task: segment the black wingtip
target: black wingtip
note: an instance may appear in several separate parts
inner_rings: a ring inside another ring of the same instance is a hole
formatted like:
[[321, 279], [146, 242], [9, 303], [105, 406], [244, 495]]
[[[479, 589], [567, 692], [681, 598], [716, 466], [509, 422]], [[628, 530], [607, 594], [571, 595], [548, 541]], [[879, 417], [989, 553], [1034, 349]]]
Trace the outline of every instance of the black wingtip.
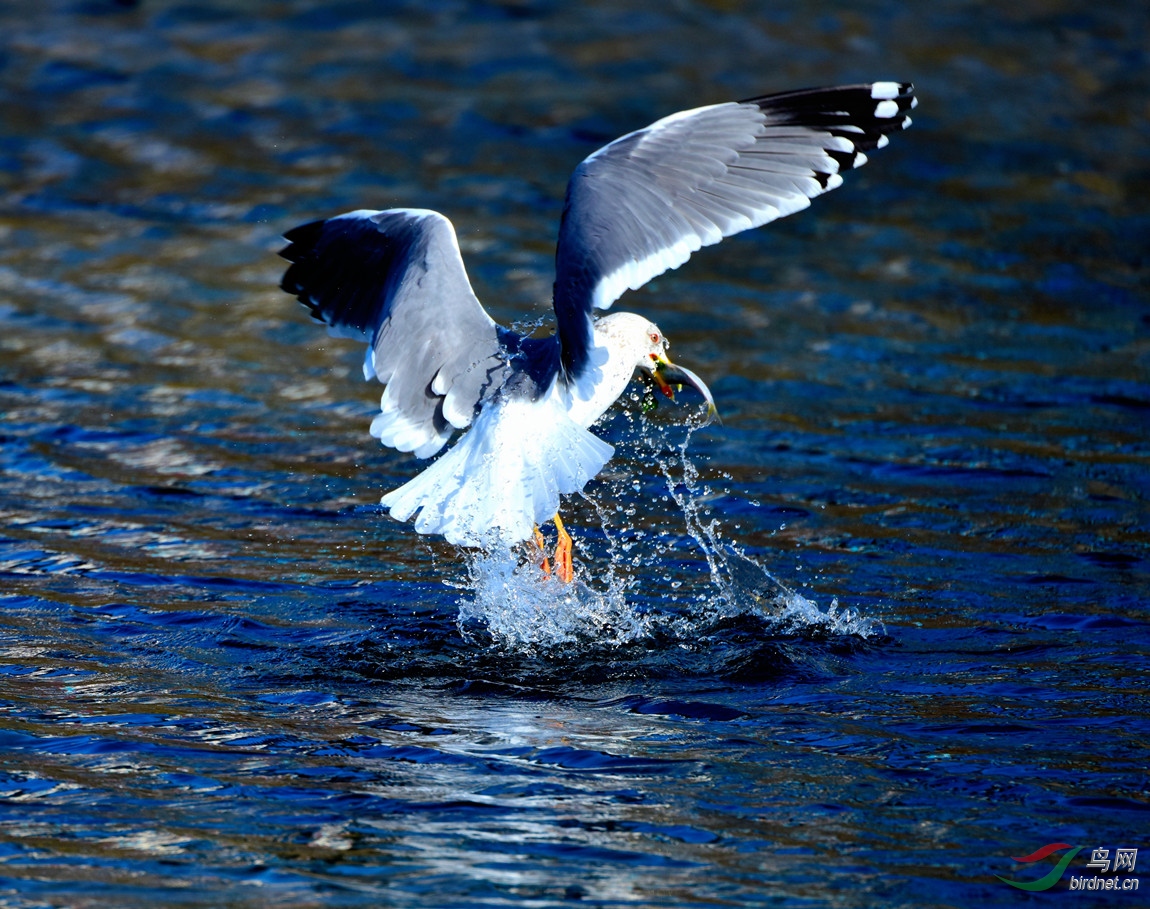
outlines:
[[353, 336], [370, 336], [386, 316], [386, 308], [392, 294], [390, 284], [406, 273], [410, 257], [427, 242], [421, 225], [425, 218], [414, 217], [406, 210], [379, 212], [359, 210], [331, 218], [304, 223], [286, 232], [283, 237], [290, 242], [278, 254], [292, 263], [281, 278], [280, 289], [297, 298], [317, 321], [323, 322], [337, 332]]
[[831, 110], [834, 101], [847, 102], [849, 106], [863, 110], [870, 106], [872, 113], [876, 105], [866, 105], [870, 101], [894, 100], [903, 111], [916, 106], [914, 85], [910, 82], [876, 81], [877, 82], [832, 86], [812, 87], [756, 96], [737, 102], [744, 104], [756, 104], [762, 108], [779, 109], [784, 108], [818, 110]]
[[286, 269], [280, 283], [280, 289], [296, 297], [301, 304], [307, 308], [312, 318], [321, 323], [329, 323], [318, 301], [312, 298], [310, 288], [317, 282], [317, 247], [328, 220], [322, 219], [302, 224], [284, 233], [283, 238], [289, 241], [288, 245], [279, 251], [278, 255], [293, 264]]
[[314, 250], [326, 223], [326, 218], [302, 224], [284, 233], [283, 237], [290, 244], [279, 251], [278, 255], [292, 262], [298, 262]]
[[908, 114], [917, 104], [913, 82], [886, 81], [851, 85], [803, 89], [751, 98], [741, 103], [754, 104], [763, 111], [772, 126], [798, 126], [822, 130], [849, 141], [854, 147], [854, 152], [828, 149], [844, 171], [856, 166], [857, 152], [871, 151], [886, 144], [885, 137], [908, 127], [911, 122]]

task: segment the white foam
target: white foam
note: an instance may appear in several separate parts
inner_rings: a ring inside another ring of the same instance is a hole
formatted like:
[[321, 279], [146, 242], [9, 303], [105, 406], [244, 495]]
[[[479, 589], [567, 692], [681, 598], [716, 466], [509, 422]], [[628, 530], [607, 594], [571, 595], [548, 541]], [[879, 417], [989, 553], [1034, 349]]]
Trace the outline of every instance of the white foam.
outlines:
[[623, 644], [649, 635], [649, 624], [626, 603], [620, 583], [611, 578], [606, 591], [595, 590], [578, 577], [570, 584], [565, 584], [554, 575], [546, 575], [532, 556], [534, 548], [526, 547], [527, 557], [508, 550], [469, 554], [469, 595], [459, 600], [459, 625], [465, 636], [473, 626], [480, 625], [499, 646], [506, 648], [545, 647], [590, 641], [600, 644]]
[[[854, 635], [865, 639], [873, 635], [885, 633], [882, 623], [864, 616], [850, 609], [840, 609], [837, 598], [833, 599], [825, 613], [812, 601], [793, 591], [788, 591], [786, 595], [777, 598], [772, 605], [776, 608], [762, 616], [771, 621], [776, 630], [783, 633], [808, 631], [817, 629], [833, 635]], [[749, 612], [759, 612], [756, 608]]]

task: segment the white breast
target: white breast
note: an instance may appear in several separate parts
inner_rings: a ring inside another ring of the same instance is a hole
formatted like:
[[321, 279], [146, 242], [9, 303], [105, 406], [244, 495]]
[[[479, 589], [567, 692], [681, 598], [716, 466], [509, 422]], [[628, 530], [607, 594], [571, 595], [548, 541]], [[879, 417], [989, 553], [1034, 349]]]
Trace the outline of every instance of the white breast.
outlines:
[[597, 420], [619, 397], [632, 379], [643, 352], [643, 342], [649, 329], [655, 326], [633, 313], [617, 312], [599, 320], [594, 324], [593, 345], [589, 357], [589, 365], [576, 379], [566, 387], [568, 415], [573, 422], [585, 427]]

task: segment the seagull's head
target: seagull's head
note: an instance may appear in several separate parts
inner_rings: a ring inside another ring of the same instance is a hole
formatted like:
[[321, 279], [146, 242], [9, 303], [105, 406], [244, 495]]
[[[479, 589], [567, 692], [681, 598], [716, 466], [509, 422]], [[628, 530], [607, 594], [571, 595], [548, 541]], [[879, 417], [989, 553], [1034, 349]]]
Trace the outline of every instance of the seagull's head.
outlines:
[[665, 396], [673, 400], [676, 391], [681, 390], [684, 385], [690, 385], [702, 395], [707, 405], [707, 422], [717, 417], [717, 410], [711, 393], [703, 380], [690, 370], [673, 363], [666, 354], [670, 343], [655, 323], [633, 313], [619, 312], [606, 317], [600, 321], [617, 350], [629, 359], [633, 357], [634, 371], [642, 376], [649, 376]]

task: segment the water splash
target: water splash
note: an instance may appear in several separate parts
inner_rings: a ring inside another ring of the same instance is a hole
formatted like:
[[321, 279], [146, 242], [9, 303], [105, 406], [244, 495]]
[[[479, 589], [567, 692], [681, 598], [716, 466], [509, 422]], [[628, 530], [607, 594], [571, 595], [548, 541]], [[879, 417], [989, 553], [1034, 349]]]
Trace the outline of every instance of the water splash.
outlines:
[[[613, 574], [608, 577], [605, 591], [594, 589], [578, 576], [571, 584], [565, 584], [553, 575], [545, 574], [535, 560], [515, 551], [497, 549], [489, 553], [468, 552], [468, 583], [461, 586], [473, 596], [461, 598], [459, 605], [459, 628], [466, 637], [473, 637], [480, 629], [504, 647], [551, 646], [587, 641], [603, 644], [624, 644], [649, 636], [649, 620], [625, 600], [622, 582]], [[534, 555], [533, 547], [528, 547], [528, 554]]]
[[[488, 637], [498, 646], [514, 649], [551, 647], [570, 644], [625, 645], [657, 636], [690, 643], [721, 621], [750, 616], [762, 621], [767, 635], [817, 634], [868, 637], [885, 632], [880, 622], [839, 606], [836, 598], [825, 610], [775, 577], [766, 567], [725, 536], [721, 522], [708, 511], [713, 491], [701, 481], [699, 470], [687, 453], [691, 438], [701, 424], [690, 424], [681, 444], [668, 447], [659, 428], [642, 408], [624, 413], [630, 431], [626, 444], [633, 461], [656, 465], [664, 478], [667, 494], [641, 515], [635, 504], [643, 484], [628, 470], [601, 478], [598, 491], [583, 495], [583, 503], [601, 529], [601, 538], [584, 534], [578, 543], [586, 558], [576, 561], [576, 580], [568, 586], [539, 568], [539, 553], [533, 546], [493, 547], [488, 553], [467, 552], [468, 578], [459, 587], [459, 629], [468, 638]], [[705, 558], [707, 576], [687, 582], [664, 573], [666, 588], [651, 592], [650, 566], [682, 559], [687, 540]], [[640, 591], [646, 603], [635, 602]], [[653, 506], [666, 503], [662, 512]]]
[[717, 518], [710, 517], [702, 505], [712, 492], [701, 484], [698, 469], [687, 453], [691, 437], [701, 425], [690, 425], [675, 458], [661, 458], [656, 462], [666, 481], [668, 490], [683, 516], [687, 531], [706, 558], [714, 597], [706, 605], [716, 618], [752, 614], [768, 622], [778, 633], [794, 633], [817, 629], [835, 635], [856, 635], [863, 638], [885, 633], [882, 623], [850, 609], [841, 609], [836, 597], [825, 610], [775, 577], [768, 568], [744, 551], [736, 542], [724, 540], [722, 526]]

